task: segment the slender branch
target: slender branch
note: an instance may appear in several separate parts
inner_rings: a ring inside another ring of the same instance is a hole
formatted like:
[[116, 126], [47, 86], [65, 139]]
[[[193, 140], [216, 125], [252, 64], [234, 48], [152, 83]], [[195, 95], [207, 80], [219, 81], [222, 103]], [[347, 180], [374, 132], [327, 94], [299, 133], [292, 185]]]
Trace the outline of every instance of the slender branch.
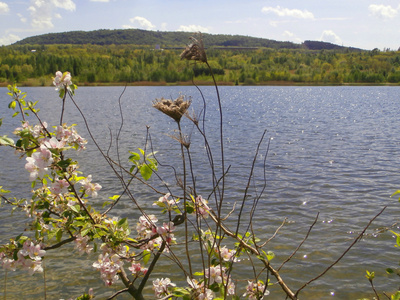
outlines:
[[68, 93], [68, 89], [66, 85], [64, 87], [64, 95], [62, 101], [62, 106], [60, 120], [60, 125], [61, 127], [63, 123], [63, 119], [65, 107], [65, 103], [66, 97]]
[[279, 271], [280, 271], [283, 266], [294, 256], [304, 243], [307, 239], [310, 233], [315, 225], [317, 221], [319, 216], [319, 211], [316, 216], [314, 221], [310, 227], [306, 235], [299, 245], [297, 247], [289, 257], [283, 262], [282, 262], [281, 266], [276, 270]]
[[54, 245], [43, 248], [43, 249], [47, 251], [50, 250], [58, 248], [65, 244], [69, 243], [75, 240], [77, 238], [73, 236]]
[[320, 278], [324, 275], [344, 257], [357, 242], [361, 239], [368, 228], [376, 218], [380, 216], [386, 208], [388, 206], [384, 206], [382, 210], [370, 220], [366, 227], [363, 230], [358, 236], [352, 243], [342, 254], [338, 259], [325, 269], [322, 273], [310, 280], [306, 283], [299, 289], [297, 290], [296, 295], [297, 296], [301, 290], [314, 281], [315, 281]]
[[373, 283], [372, 279], [370, 280], [369, 281], [374, 292], [377, 300], [380, 300], [380, 298], [377, 292]]
[[247, 199], [247, 194], [249, 189], [255, 166], [255, 165], [261, 144], [263, 140], [266, 133], [266, 131], [265, 130], [257, 146], [256, 152], [253, 158], [253, 162], [252, 163], [250, 172], [247, 184], [243, 197], [242, 203], [239, 211], [237, 223], [236, 234], [237, 235], [239, 231], [241, 218], [243, 209], [245, 205], [246, 197]]
[[122, 289], [118, 291], [111, 296], [106, 299], [106, 300], [110, 300], [114, 298], [123, 293], [128, 292], [129, 292], [129, 288], [124, 288], [126, 289]]
[[[186, 184], [187, 179], [186, 168], [186, 162], [185, 155], [184, 146], [181, 142], [180, 145], [182, 158], [183, 174], [183, 215], [185, 222], [185, 240], [186, 256], [187, 256], [189, 271], [191, 275], [192, 273], [192, 268], [188, 243], [189, 238], [188, 235], [188, 228], [187, 213], [186, 209], [187, 205]], [[177, 121], [178, 128], [181, 141], [183, 138], [182, 130], [181, 128], [180, 121]]]
[[153, 270], [157, 262], [165, 248], [167, 243], [166, 242], [164, 239], [160, 247], [152, 261], [149, 267], [138, 288], [137, 291], [138, 294], [141, 294], [149, 277]]

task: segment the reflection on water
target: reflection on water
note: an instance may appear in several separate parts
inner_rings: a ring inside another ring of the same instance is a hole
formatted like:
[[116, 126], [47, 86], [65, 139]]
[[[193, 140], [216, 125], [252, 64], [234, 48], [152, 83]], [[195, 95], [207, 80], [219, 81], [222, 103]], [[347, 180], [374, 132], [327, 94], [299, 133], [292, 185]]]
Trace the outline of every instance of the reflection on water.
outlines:
[[[372, 296], [365, 274], [366, 269], [377, 273], [376, 285], [379, 290], [391, 291], [397, 287], [396, 278], [386, 277], [385, 268], [396, 266], [398, 250], [393, 247], [394, 239], [388, 231], [378, 234], [378, 230], [398, 222], [399, 203], [389, 196], [399, 188], [398, 156], [400, 125], [397, 117], [399, 87], [221, 87], [224, 113], [224, 139], [226, 150], [226, 165], [232, 165], [227, 180], [226, 209], [236, 201], [241, 201], [255, 150], [264, 130], [271, 140], [266, 171], [267, 188], [254, 217], [255, 231], [264, 239], [270, 237], [286, 217], [288, 221], [267, 249], [275, 251], [277, 264], [291, 254], [303, 238], [319, 212], [319, 219], [307, 241], [280, 274], [294, 290], [318, 274], [339, 257], [368, 222], [385, 205], [389, 206], [368, 231], [368, 235], [358, 243], [340, 263], [321, 279], [314, 283], [301, 294], [303, 299], [354, 299]], [[165, 134], [174, 134], [175, 123], [150, 106], [156, 97], [175, 98], [181, 93], [193, 97], [194, 112], [200, 112], [203, 101], [194, 87], [128, 87], [121, 99], [124, 116], [119, 147], [122, 161], [128, 157], [128, 152], [144, 146], [147, 125], [150, 129], [153, 146], [158, 152], [158, 157], [166, 166], [179, 161], [179, 145]], [[71, 247], [49, 255], [46, 261], [46, 282], [48, 299], [54, 299], [74, 297], [93, 287], [101, 300], [114, 292], [103, 286], [98, 273], [91, 266], [91, 262], [81, 257]], [[84, 112], [93, 134], [103, 149], [109, 149], [115, 156], [115, 138], [121, 124], [118, 105], [118, 99], [122, 91], [122, 87], [82, 87], [77, 90], [76, 100]], [[101, 201], [121, 191], [118, 182], [98, 155], [90, 140], [88, 150], [78, 154], [78, 159], [85, 162], [82, 171], [93, 176], [103, 187], [96, 204], [100, 209]], [[28, 175], [23, 168], [25, 161], [10, 154], [10, 150], [0, 148], [0, 183], [22, 197], [29, 192]], [[20, 272], [7, 272], [7, 299], [43, 299], [43, 276], [39, 274], [29, 278]], [[201, 157], [205, 152], [201, 138], [190, 123], [185, 120], [185, 133], [191, 135], [191, 149], [196, 165], [197, 188], [206, 196], [210, 191], [207, 158]], [[58, 124], [60, 101], [52, 88], [24, 88], [30, 100], [39, 100], [41, 118], [51, 125]], [[11, 217], [6, 209], [0, 211], [0, 242], [4, 243], [24, 229], [27, 219]], [[218, 128], [218, 110], [213, 87], [203, 87], [207, 103], [206, 132], [212, 135]], [[0, 110], [4, 119], [0, 135], [10, 133], [19, 123], [4, 114], [8, 101], [5, 89], [0, 87]], [[150, 205], [157, 198], [141, 185], [133, 186], [134, 196], [152, 212], [157, 210]], [[264, 177], [262, 165], [266, 147], [264, 142], [263, 150], [259, 153], [252, 198], [260, 192]], [[81, 117], [68, 101], [65, 122], [79, 124], [78, 129], [82, 135], [88, 137]], [[127, 199], [113, 212], [117, 215], [137, 219], [139, 214]], [[180, 272], [165, 259], [153, 276], [165, 277], [167, 272], [175, 279]], [[171, 168], [160, 168], [167, 184], [175, 186]], [[245, 263], [239, 273], [252, 272]], [[210, 136], [210, 143], [218, 143], [218, 136]], [[281, 289], [275, 285], [269, 298], [274, 299], [274, 291]], [[0, 281], [0, 297], [4, 290], [4, 281]], [[0, 278], [6, 273], [1, 269]]]

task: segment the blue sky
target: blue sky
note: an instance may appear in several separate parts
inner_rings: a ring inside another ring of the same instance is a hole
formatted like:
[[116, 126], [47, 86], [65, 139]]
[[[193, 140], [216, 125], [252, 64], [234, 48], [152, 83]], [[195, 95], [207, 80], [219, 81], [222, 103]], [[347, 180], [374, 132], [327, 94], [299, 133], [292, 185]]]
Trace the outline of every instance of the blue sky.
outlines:
[[214, 34], [237, 34], [300, 43], [306, 40], [314, 40], [323, 41], [370, 50], [374, 48], [397, 50], [400, 46], [400, 0], [266, 0], [262, 1], [238, 0], [107, 0], [0, 0], [0, 45], [8, 45], [26, 37], [47, 33], [80, 30], [139, 28], [148, 30], [202, 32]]

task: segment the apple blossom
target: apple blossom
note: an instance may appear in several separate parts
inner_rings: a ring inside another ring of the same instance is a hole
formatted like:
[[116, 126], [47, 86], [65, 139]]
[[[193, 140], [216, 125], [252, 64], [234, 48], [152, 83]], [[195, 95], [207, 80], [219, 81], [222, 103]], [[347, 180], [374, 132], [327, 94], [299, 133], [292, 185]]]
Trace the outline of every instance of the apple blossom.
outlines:
[[270, 292], [269, 291], [265, 289], [265, 285], [260, 281], [259, 280], [256, 284], [252, 281], [248, 281], [248, 284], [246, 288], [246, 292], [243, 295], [243, 297], [248, 297], [248, 299], [253, 300], [262, 300], [264, 296], [268, 296]]
[[61, 71], [57, 71], [55, 74], [55, 76], [53, 79], [53, 83], [56, 87], [56, 91], [57, 90], [60, 88], [68, 87], [67, 88], [69, 89], [70, 87], [68, 86], [72, 85], [71, 76], [70, 72], [66, 72], [62, 73]]
[[192, 288], [191, 295], [191, 299], [196, 300], [210, 300], [214, 299], [214, 293], [209, 289], [204, 287], [204, 282], [199, 283], [196, 279], [191, 279], [187, 276], [187, 281], [188, 285]]
[[87, 236], [82, 237], [80, 234], [79, 236], [77, 236], [74, 242], [75, 242], [75, 248], [79, 251], [77, 252], [81, 255], [84, 253], [89, 254], [93, 249], [94, 248], [87, 244], [89, 243], [90, 238]]
[[88, 196], [97, 197], [98, 193], [97, 192], [103, 187], [97, 183], [91, 183], [92, 179], [92, 175], [88, 175], [87, 178], [81, 180], [79, 183], [82, 184], [84, 191]]
[[157, 298], [162, 298], [170, 294], [170, 292], [169, 288], [172, 287], [177, 286], [168, 278], [164, 278], [166, 279], [161, 278], [163, 279], [157, 279], [153, 281], [153, 289]]

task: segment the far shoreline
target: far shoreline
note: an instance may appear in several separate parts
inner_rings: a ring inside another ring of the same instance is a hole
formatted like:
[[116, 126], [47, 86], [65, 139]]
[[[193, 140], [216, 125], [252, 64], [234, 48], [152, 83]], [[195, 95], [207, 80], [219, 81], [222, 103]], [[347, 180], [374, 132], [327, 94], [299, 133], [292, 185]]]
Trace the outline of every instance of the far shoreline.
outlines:
[[[387, 83], [389, 82], [381, 83], [343, 83], [309, 82], [280, 81], [279, 81], [266, 81], [268, 82], [263, 82], [251, 84], [242, 83], [236, 84], [233, 82], [217, 82], [218, 86], [399, 86], [400, 83]], [[214, 83], [211, 81], [193, 81], [168, 83], [166, 82], [139, 81], [135, 82], [74, 82], [78, 87], [82, 87], [86, 86], [91, 87], [100, 86], [98, 87], [111, 86], [191, 86], [195, 85], [200, 86], [214, 86]], [[47, 82], [44, 84], [40, 84], [36, 79], [24, 81], [19, 83], [17, 81], [17, 86], [22, 87], [49, 87], [53, 86], [51, 82]], [[0, 82], [0, 87], [6, 87], [13, 83], [5, 82]]]

